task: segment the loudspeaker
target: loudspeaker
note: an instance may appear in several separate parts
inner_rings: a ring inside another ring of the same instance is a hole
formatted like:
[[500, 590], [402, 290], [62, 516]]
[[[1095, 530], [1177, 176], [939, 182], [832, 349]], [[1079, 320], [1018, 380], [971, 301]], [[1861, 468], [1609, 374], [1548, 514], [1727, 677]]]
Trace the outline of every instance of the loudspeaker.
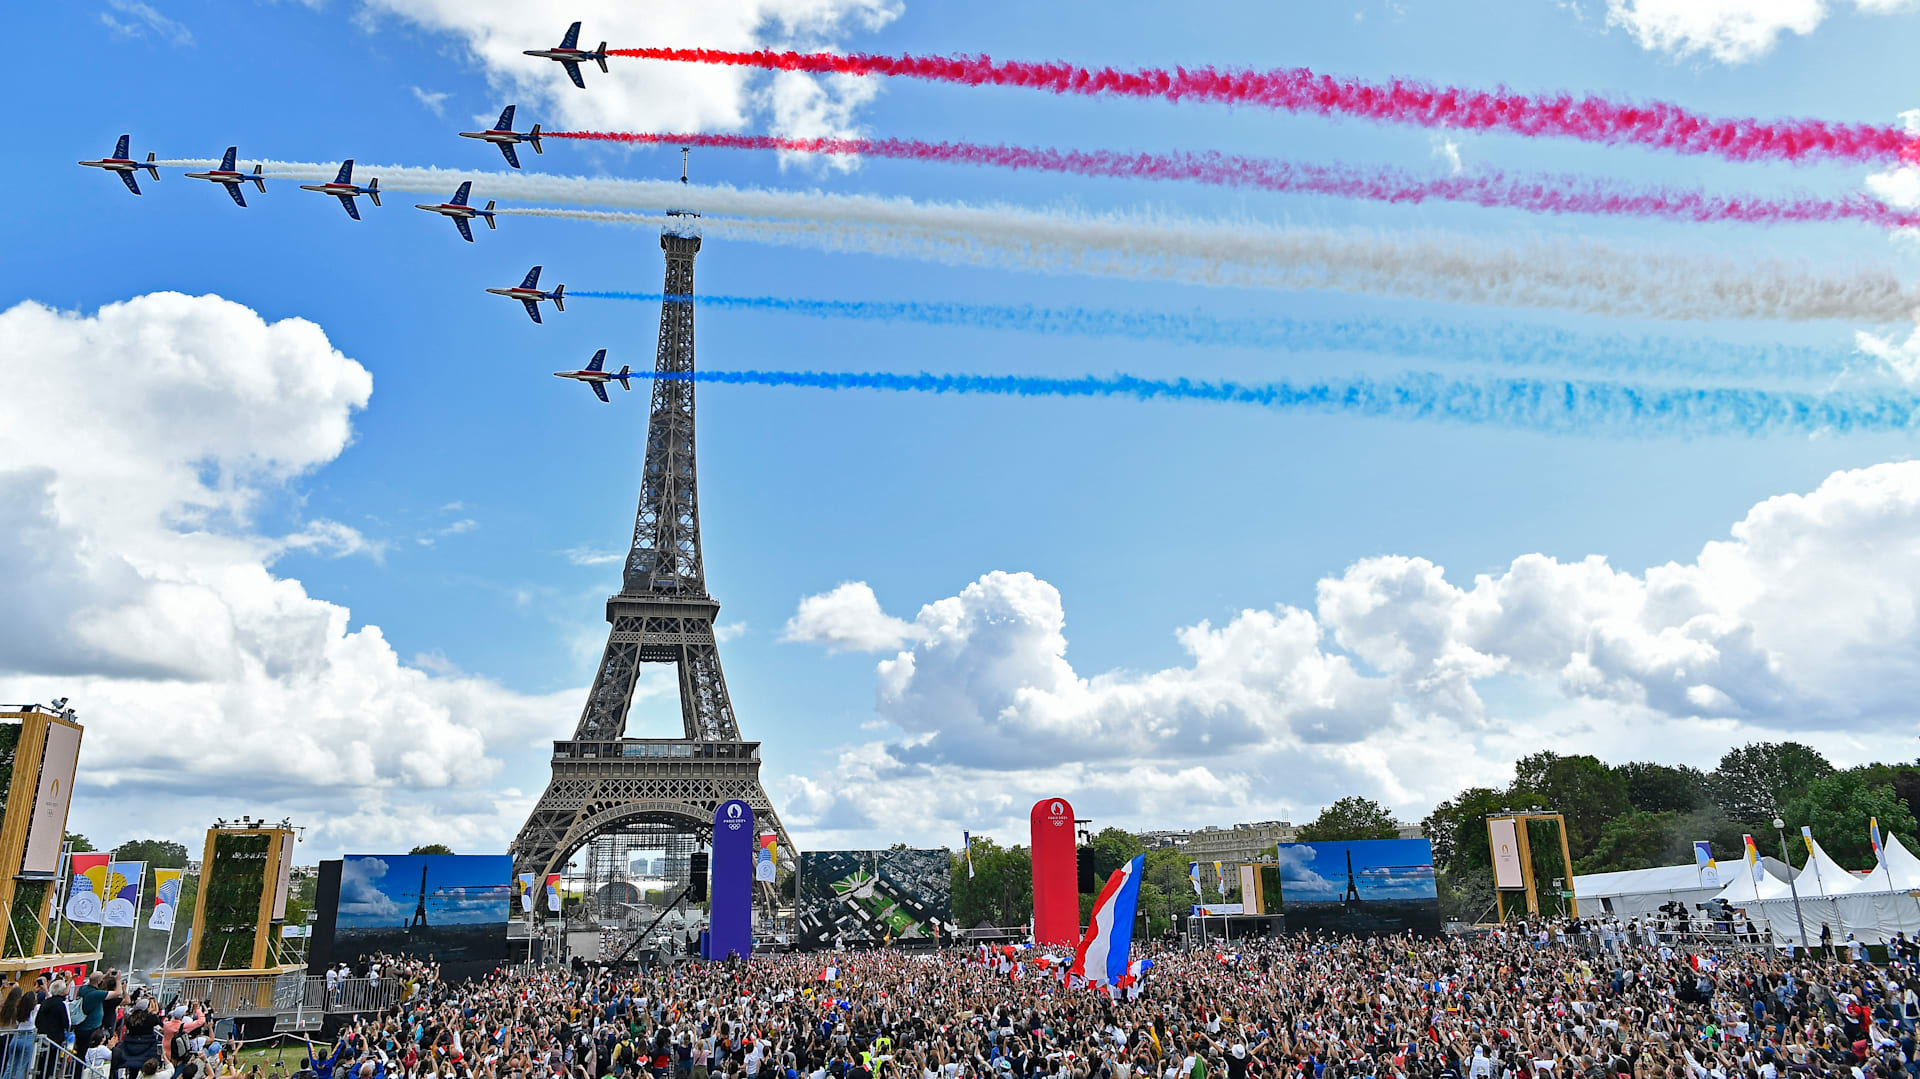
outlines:
[[691, 853], [689, 861], [689, 900], [693, 902], [705, 902], [708, 897], [708, 879], [709, 857], [708, 852], [698, 851]]
[[1077, 891], [1084, 893], [1097, 893], [1098, 889], [1094, 850], [1091, 846], [1081, 846], [1076, 850], [1077, 873]]

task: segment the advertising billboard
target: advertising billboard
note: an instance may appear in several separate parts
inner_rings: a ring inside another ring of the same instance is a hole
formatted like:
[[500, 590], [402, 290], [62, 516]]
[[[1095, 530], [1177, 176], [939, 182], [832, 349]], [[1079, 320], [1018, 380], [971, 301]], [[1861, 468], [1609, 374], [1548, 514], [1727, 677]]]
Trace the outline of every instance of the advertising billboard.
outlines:
[[1316, 931], [1356, 935], [1383, 935], [1410, 932], [1429, 937], [1440, 932], [1440, 917], [1430, 841], [1423, 838], [1279, 844], [1277, 848], [1282, 910], [1288, 932]]
[[947, 941], [945, 925], [951, 920], [951, 855], [944, 849], [892, 849], [888, 850], [808, 851], [801, 854], [796, 896], [799, 931], [797, 946], [803, 949], [824, 948], [842, 944], [907, 944], [933, 946], [937, 940]]
[[50, 876], [58, 875], [61, 850], [81, 741], [81, 727], [63, 722], [49, 721], [21, 871], [24, 875]]
[[1524, 889], [1517, 823], [1515, 818], [1495, 818], [1488, 821], [1490, 850], [1497, 889]]

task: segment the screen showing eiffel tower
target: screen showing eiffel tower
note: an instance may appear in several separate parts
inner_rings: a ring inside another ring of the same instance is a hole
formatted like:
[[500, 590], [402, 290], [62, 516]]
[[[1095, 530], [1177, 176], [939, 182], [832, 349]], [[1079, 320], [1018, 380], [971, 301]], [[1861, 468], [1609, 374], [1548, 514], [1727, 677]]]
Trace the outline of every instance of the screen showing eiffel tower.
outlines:
[[1423, 838], [1279, 844], [1277, 848], [1282, 911], [1288, 932], [1318, 931], [1363, 935], [1397, 934], [1410, 931], [1423, 935], [1438, 935], [1440, 918], [1430, 841]]
[[[510, 906], [512, 871], [511, 857], [503, 855], [348, 855], [342, 860], [337, 901], [334, 907], [333, 960], [350, 962], [380, 954], [436, 959], [444, 970], [497, 964], [504, 958]], [[317, 905], [323, 916], [328, 907], [323, 898]]]

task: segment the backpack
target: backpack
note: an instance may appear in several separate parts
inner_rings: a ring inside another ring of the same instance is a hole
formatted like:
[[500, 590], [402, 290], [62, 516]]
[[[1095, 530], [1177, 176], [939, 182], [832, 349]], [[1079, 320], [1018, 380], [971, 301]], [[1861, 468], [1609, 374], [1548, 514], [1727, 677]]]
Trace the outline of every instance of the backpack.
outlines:
[[190, 1042], [184, 1032], [176, 1031], [169, 1045], [170, 1056], [177, 1066], [185, 1063], [190, 1053]]

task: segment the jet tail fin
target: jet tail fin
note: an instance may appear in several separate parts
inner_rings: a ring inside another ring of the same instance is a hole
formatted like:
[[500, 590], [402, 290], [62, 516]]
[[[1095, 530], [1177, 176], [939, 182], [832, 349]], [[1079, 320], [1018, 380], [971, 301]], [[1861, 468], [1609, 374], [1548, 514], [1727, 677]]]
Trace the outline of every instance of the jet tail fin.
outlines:
[[373, 178], [366, 189], [366, 193], [376, 207], [381, 206], [378, 189], [379, 178]]
[[624, 365], [616, 377], [620, 380], [623, 390], [631, 392], [630, 377], [631, 369], [630, 365]]
[[539, 124], [533, 125], [529, 134], [528, 140], [537, 154], [543, 154], [543, 150], [541, 144], [541, 129]]
[[140, 166], [149, 172], [154, 182], [157, 182], [159, 178], [156, 161], [156, 156], [154, 152], [149, 152], [147, 156], [146, 163]]
[[485, 207], [487, 224], [490, 230], [497, 228], [492, 212], [493, 212], [496, 204], [496, 200], [489, 200]]
[[256, 185], [258, 190], [263, 194], [265, 190], [264, 179], [262, 175], [262, 166], [256, 163], [252, 174], [249, 178]]
[[557, 311], [564, 311], [564, 284], [560, 284], [555, 287], [550, 297]]
[[600, 70], [604, 73], [609, 73], [606, 54], [607, 46], [607, 42], [601, 42], [598, 51], [597, 60]]

